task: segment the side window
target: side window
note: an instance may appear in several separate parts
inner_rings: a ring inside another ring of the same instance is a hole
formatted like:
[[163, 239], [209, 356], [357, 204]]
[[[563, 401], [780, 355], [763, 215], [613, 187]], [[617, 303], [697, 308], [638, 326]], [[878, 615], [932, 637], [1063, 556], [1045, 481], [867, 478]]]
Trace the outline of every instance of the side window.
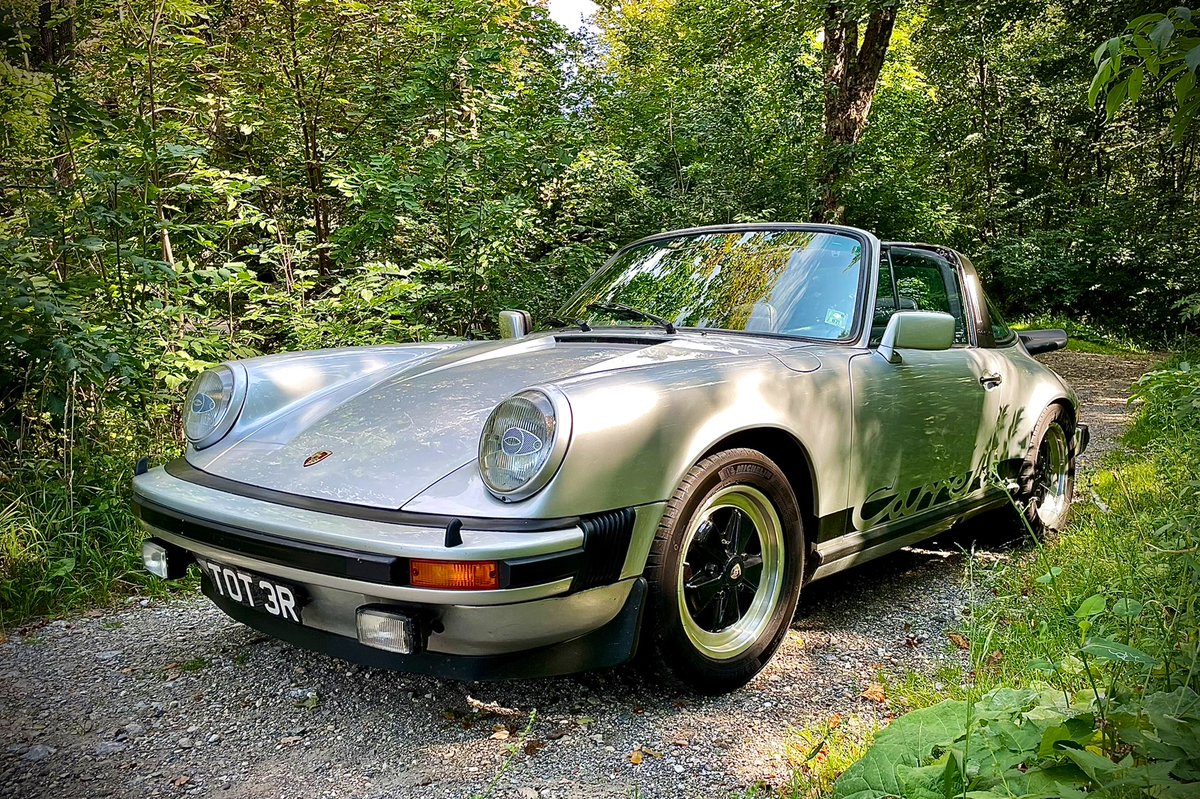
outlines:
[[897, 305], [897, 294], [892, 279], [886, 250], [882, 255], [877, 283], [878, 287], [872, 319], [872, 332], [870, 340], [870, 346], [877, 346], [882, 339], [883, 334], [892, 315], [899, 309], [905, 309], [904, 303]]
[[1014, 331], [1008, 326], [991, 300], [985, 296], [985, 300], [988, 312], [989, 319], [995, 346], [1000, 347], [1013, 343], [1016, 339]]
[[891, 251], [891, 269], [885, 252], [881, 262], [879, 285], [873, 319], [872, 343], [878, 342], [892, 314], [899, 310], [928, 310], [949, 313], [955, 318], [955, 344], [965, 345], [968, 341], [962, 288], [955, 268], [946, 260], [932, 253], [892, 247]]

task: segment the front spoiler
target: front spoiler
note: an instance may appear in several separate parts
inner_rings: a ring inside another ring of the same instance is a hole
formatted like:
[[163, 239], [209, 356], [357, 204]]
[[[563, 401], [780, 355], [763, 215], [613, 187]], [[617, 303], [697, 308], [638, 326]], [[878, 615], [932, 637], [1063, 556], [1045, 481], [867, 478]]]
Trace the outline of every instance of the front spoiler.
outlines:
[[212, 590], [208, 580], [202, 580], [202, 590], [221, 610], [234, 619], [268, 635], [301, 647], [367, 666], [467, 681], [548, 677], [617, 666], [629, 661], [636, 654], [647, 589], [645, 577], [633, 580], [628, 598], [616, 616], [600, 628], [568, 641], [527, 650], [487, 655], [459, 655], [428, 651], [407, 655], [390, 652], [366, 646], [352, 638], [312, 627], [297, 625], [251, 609], [220, 596]]

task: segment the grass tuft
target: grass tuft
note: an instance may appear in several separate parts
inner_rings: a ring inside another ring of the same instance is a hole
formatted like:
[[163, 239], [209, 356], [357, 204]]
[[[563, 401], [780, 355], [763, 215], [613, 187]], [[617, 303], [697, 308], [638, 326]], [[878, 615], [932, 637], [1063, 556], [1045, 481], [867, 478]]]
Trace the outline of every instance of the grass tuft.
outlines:
[[786, 758], [792, 769], [791, 779], [785, 790], [789, 799], [818, 799], [829, 794], [838, 777], [864, 754], [876, 729], [874, 722], [868, 722], [857, 716], [846, 718], [836, 714], [819, 726], [795, 730], [789, 736], [786, 746]]

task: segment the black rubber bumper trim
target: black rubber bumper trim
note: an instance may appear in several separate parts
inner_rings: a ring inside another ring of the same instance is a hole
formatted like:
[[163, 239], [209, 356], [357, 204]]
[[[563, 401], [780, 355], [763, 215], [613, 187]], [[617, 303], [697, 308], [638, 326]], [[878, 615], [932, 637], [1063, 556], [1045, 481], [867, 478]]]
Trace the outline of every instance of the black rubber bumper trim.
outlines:
[[[409, 585], [409, 558], [309, 543], [193, 517], [154, 503], [136, 494], [133, 500], [133, 514], [152, 527], [179, 535], [185, 539], [272, 563], [321, 574], [386, 585]], [[539, 556], [501, 559], [501, 589], [540, 585], [575, 576], [585, 555], [583, 548], [576, 548]], [[446, 550], [447, 556], [452, 556], [454, 550]]]
[[208, 488], [236, 495], [300, 509], [340, 516], [394, 524], [407, 524], [416, 526], [444, 528], [456, 518], [461, 521], [463, 529], [508, 532], [535, 532], [559, 529], [576, 526], [581, 521], [579, 516], [547, 519], [527, 519], [468, 517], [417, 513], [394, 509], [372, 507], [325, 499], [310, 497], [244, 483], [200, 470], [181, 458], [164, 463], [164, 470], [173, 477]]
[[580, 637], [558, 644], [517, 652], [485, 656], [452, 655], [430, 652], [407, 655], [389, 652], [366, 646], [352, 638], [284, 621], [214, 595], [207, 580], [202, 581], [202, 591], [230, 617], [270, 636], [300, 647], [367, 666], [466, 681], [548, 677], [617, 666], [629, 661], [636, 653], [647, 588], [645, 578], [637, 578], [621, 611], [605, 625]]
[[152, 527], [176, 534], [186, 539], [268, 562], [322, 574], [381, 584], [401, 585], [408, 583], [408, 560], [403, 558], [298, 541], [260, 532], [209, 521], [197, 519], [151, 502], [135, 494], [133, 502], [134, 515]]

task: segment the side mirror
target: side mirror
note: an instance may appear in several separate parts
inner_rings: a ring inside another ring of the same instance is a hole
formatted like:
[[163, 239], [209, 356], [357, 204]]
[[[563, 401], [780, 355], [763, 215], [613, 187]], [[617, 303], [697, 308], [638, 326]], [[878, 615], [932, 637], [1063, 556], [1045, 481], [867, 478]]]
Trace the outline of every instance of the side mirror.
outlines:
[[499, 313], [499, 322], [500, 338], [505, 339], [519, 338], [528, 334], [532, 329], [532, 318], [528, 312], [521, 310], [504, 310]]
[[878, 350], [889, 362], [897, 363], [902, 360], [896, 350], [907, 349], [937, 351], [950, 349], [954, 345], [955, 323], [954, 317], [947, 313], [928, 311], [901, 311], [892, 315], [883, 334]]

